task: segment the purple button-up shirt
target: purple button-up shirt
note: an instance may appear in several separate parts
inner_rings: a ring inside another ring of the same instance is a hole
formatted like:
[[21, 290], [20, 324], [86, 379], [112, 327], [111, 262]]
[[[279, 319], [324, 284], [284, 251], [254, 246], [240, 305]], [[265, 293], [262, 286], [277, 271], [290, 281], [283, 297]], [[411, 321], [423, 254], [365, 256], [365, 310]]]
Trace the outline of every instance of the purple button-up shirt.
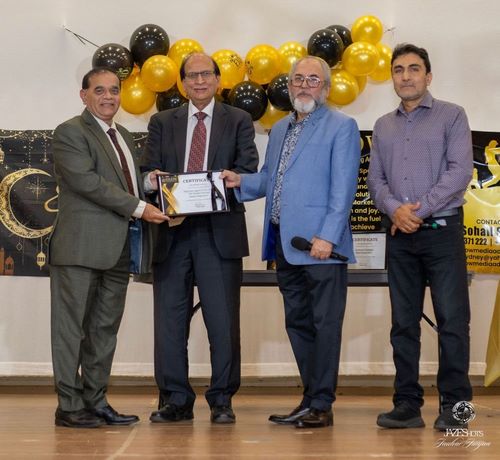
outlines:
[[463, 108], [454, 104], [434, 99], [428, 91], [419, 106], [408, 114], [401, 103], [396, 110], [385, 115], [378, 119], [373, 130], [372, 144], [368, 177], [368, 187], [376, 208], [391, 217], [401, 204], [421, 202], [421, 207], [415, 214], [421, 218], [425, 218], [441, 210], [462, 206], [465, 191], [472, 177], [473, 165], [472, 140], [467, 118]]

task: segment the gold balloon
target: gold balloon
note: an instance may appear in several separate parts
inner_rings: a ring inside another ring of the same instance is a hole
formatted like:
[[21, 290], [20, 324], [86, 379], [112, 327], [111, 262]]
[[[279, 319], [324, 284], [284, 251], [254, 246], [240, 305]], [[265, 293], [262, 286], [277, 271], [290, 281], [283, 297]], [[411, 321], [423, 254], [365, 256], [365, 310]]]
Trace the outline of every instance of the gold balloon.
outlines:
[[196, 52], [203, 52], [203, 48], [201, 44], [195, 40], [187, 38], [176, 41], [171, 47], [168, 52], [168, 56], [175, 62], [179, 69], [184, 58], [189, 54]]
[[353, 75], [356, 76], [362, 76], [370, 74], [376, 67], [379, 60], [379, 54], [376, 46], [370, 43], [361, 41], [359, 42], [355, 42], [346, 48], [342, 57], [342, 62], [343, 68]]
[[359, 86], [356, 77], [345, 70], [335, 69], [331, 71], [331, 88], [327, 97], [330, 102], [336, 105], [341, 105], [341, 106], [349, 104], [355, 100], [359, 93]]
[[219, 86], [223, 89], [230, 89], [238, 83], [244, 80], [246, 71], [243, 59], [234, 51], [226, 49], [222, 49], [214, 53], [212, 57], [219, 67], [221, 74]]
[[390, 47], [381, 43], [377, 43], [376, 47], [379, 53], [379, 59], [375, 68], [376, 69], [369, 74], [370, 78], [378, 82], [382, 82], [387, 80], [391, 78], [391, 67], [392, 51]]
[[141, 78], [144, 84], [152, 91], [159, 92], [163, 92], [168, 90], [175, 84], [178, 71], [177, 66], [173, 60], [167, 56], [163, 55], [155, 55], [147, 59], [144, 63], [141, 69]]
[[178, 73], [177, 76], [177, 87], [182, 96], [188, 99], [188, 97], [181, 79], [180, 77], [180, 73]]
[[307, 49], [303, 45], [298, 42], [294, 41], [289, 41], [284, 43], [278, 48], [278, 52], [281, 56], [281, 66], [280, 73], [289, 73], [290, 70], [295, 61], [307, 55]]
[[245, 58], [246, 71], [250, 80], [261, 85], [269, 83], [272, 79], [280, 73], [281, 65], [281, 56], [275, 48], [266, 44], [261, 44], [250, 49]]
[[365, 15], [358, 18], [354, 23], [351, 29], [351, 37], [354, 42], [362, 41], [367, 42], [374, 44], [378, 43], [381, 39], [383, 35], [383, 27], [381, 21], [377, 17], [369, 15]]
[[356, 76], [356, 79], [358, 83], [359, 91], [358, 96], [362, 93], [366, 86], [367, 82], [367, 77], [365, 76]]
[[264, 114], [258, 121], [264, 129], [271, 129], [274, 124], [282, 118], [286, 116], [289, 112], [277, 110], [269, 101], [266, 110]]
[[141, 114], [149, 110], [155, 102], [156, 98], [156, 93], [147, 88], [141, 78], [140, 73], [132, 73], [127, 79], [122, 82], [121, 95], [121, 107], [126, 111], [132, 114]]

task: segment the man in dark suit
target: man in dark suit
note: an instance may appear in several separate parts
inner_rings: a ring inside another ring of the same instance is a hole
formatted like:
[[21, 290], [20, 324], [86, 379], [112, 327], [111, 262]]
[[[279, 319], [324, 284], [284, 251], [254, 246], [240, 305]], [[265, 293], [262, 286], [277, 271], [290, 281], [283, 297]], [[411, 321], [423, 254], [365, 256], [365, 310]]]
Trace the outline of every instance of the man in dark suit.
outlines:
[[[80, 96], [86, 107], [82, 114], [63, 123], [56, 128], [53, 141], [55, 173], [59, 191], [59, 209], [50, 242], [49, 253], [51, 288], [51, 324], [52, 354], [55, 384], [59, 404], [55, 414], [55, 424], [59, 426], [78, 427], [96, 427], [102, 425], [128, 425], [139, 420], [137, 416], [119, 414], [107, 403], [106, 394], [118, 329], [124, 309], [132, 250], [134, 254], [134, 261], [146, 269], [148, 264], [148, 233], [138, 218], [159, 224], [167, 219], [157, 208], [141, 200], [143, 192], [133, 154], [134, 144], [130, 133], [112, 120], [120, 106], [120, 81], [110, 69], [96, 68], [84, 75]], [[130, 246], [132, 232], [142, 236], [142, 252], [139, 245]]]
[[[193, 285], [197, 285], [210, 345], [212, 376], [206, 398], [211, 409], [211, 421], [215, 423], [234, 423], [235, 419], [230, 400], [240, 385], [240, 334], [239, 325], [240, 287], [242, 275], [242, 257], [249, 255], [243, 205], [236, 201], [231, 190], [228, 199], [230, 212], [224, 213], [188, 216], [179, 225], [165, 224], [160, 226], [153, 261], [154, 313], [155, 331], [155, 376], [160, 392], [159, 410], [151, 413], [151, 422], [167, 422], [192, 419], [195, 394], [189, 383], [187, 346], [193, 303]], [[192, 54], [185, 59], [180, 70], [181, 79], [191, 102], [182, 107], [158, 113], [151, 118], [148, 129], [149, 133], [142, 162], [143, 169], [150, 171], [178, 172], [228, 169], [249, 173], [255, 172], [258, 164], [258, 155], [254, 141], [254, 128], [250, 117], [245, 111], [214, 101], [221, 74], [216, 64], [208, 55]], [[197, 126], [204, 130], [200, 162], [192, 169], [193, 145], [200, 145]], [[146, 180], [147, 188], [156, 188], [155, 182]]]

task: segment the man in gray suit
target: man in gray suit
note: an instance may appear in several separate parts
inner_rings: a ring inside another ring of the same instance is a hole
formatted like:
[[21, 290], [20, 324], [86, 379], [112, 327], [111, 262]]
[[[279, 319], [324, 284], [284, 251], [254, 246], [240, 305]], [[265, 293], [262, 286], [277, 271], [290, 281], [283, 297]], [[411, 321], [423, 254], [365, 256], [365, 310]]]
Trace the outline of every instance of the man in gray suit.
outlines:
[[[242, 276], [242, 257], [248, 255], [248, 244], [243, 205], [235, 200], [233, 191], [229, 191], [228, 200], [230, 212], [188, 216], [180, 225], [160, 224], [153, 260], [154, 313], [155, 331], [155, 376], [160, 392], [160, 409], [151, 414], [150, 420], [155, 423], [172, 422], [192, 419], [195, 394], [189, 383], [187, 346], [193, 302], [193, 287], [196, 282], [202, 306], [202, 311], [209, 338], [212, 369], [211, 383], [205, 395], [211, 410], [211, 422], [216, 423], [234, 423], [235, 418], [230, 401], [240, 386], [240, 333], [239, 326], [240, 288]], [[215, 62], [207, 55], [196, 53], [187, 57], [180, 68], [180, 75], [191, 102], [178, 108], [160, 112], [152, 117], [148, 127], [149, 133], [142, 162], [146, 171], [160, 170], [171, 173], [229, 169], [242, 173], [255, 173], [258, 163], [258, 155], [254, 141], [254, 130], [250, 114], [214, 100], [220, 78], [220, 72]], [[203, 141], [195, 142], [197, 129], [203, 132]], [[191, 168], [191, 161], [195, 156], [199, 163]], [[194, 145], [199, 155], [194, 156]]]
[[[116, 346], [116, 337], [124, 309], [131, 262], [135, 263], [134, 271], [148, 269], [148, 233], [141, 220], [160, 224], [167, 219], [157, 208], [141, 200], [143, 192], [133, 154], [134, 146], [130, 133], [112, 120], [120, 106], [120, 81], [110, 69], [96, 68], [84, 75], [80, 96], [86, 107], [82, 114], [63, 123], [56, 128], [53, 141], [55, 172], [59, 193], [59, 209], [50, 242], [49, 255], [51, 286], [51, 330], [53, 369], [58, 402], [55, 418], [55, 425], [73, 427], [97, 427], [101, 425], [128, 425], [139, 421], [138, 416], [118, 414], [107, 402], [106, 394], [112, 361]], [[142, 240], [143, 244], [130, 244], [131, 240]]]

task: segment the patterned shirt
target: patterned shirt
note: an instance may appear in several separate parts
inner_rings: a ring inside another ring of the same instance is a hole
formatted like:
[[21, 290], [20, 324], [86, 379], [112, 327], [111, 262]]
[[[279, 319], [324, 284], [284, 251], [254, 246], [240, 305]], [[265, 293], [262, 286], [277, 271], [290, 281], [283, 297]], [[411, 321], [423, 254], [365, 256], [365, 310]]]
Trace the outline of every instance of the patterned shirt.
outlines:
[[373, 132], [368, 181], [368, 188], [376, 206], [380, 211], [392, 217], [397, 208], [407, 202], [413, 203], [420, 202], [421, 206], [415, 213], [419, 218], [426, 218], [438, 211], [462, 206], [465, 191], [472, 177], [473, 159], [471, 134], [464, 108], [457, 105], [434, 99], [428, 91], [419, 106], [407, 114], [402, 104], [394, 111], [389, 113], [377, 120]]
[[273, 196], [271, 212], [271, 222], [276, 225], [278, 225], [279, 221], [281, 202], [281, 193], [283, 181], [283, 177], [290, 157], [293, 152], [304, 127], [309, 120], [312, 113], [311, 111], [304, 119], [299, 122], [296, 121], [296, 117], [291, 120], [285, 137], [278, 167]]

